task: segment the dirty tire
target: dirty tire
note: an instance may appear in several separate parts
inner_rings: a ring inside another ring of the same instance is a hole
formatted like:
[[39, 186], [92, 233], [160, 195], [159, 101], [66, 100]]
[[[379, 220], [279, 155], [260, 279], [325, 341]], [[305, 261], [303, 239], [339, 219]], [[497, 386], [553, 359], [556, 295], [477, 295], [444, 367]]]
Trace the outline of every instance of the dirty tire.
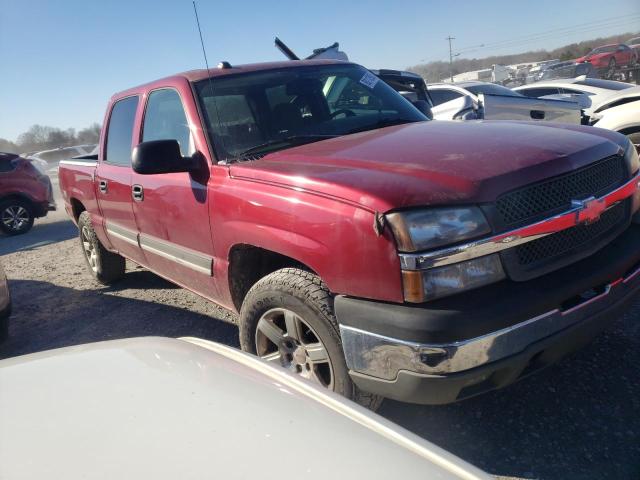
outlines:
[[243, 350], [257, 355], [256, 336], [258, 322], [265, 312], [275, 308], [286, 308], [303, 318], [314, 330], [325, 347], [333, 367], [334, 383], [334, 391], [372, 410], [376, 410], [382, 402], [383, 398], [360, 390], [351, 381], [345, 361], [339, 329], [333, 307], [333, 298], [324, 282], [316, 274], [296, 268], [283, 268], [262, 278], [248, 292], [243, 302], [240, 312], [239, 327], [240, 343]]
[[[92, 225], [90, 217], [88, 212], [85, 211], [80, 214], [78, 221], [80, 243], [85, 260], [93, 276], [101, 283], [107, 285], [115, 282], [123, 277], [125, 272], [125, 259], [120, 255], [107, 251], [99, 240]], [[88, 240], [95, 252], [95, 266], [91, 265], [89, 257], [86, 252], [84, 242]]]
[[[32, 205], [28, 201], [16, 198], [17, 199], [10, 199], [0, 202], [0, 228], [6, 235], [18, 235], [26, 233], [33, 227], [34, 221], [34, 214]], [[7, 220], [11, 219], [11, 214], [20, 212], [20, 217], [25, 219], [18, 227], [12, 224], [4, 224], [5, 216], [7, 215]]]

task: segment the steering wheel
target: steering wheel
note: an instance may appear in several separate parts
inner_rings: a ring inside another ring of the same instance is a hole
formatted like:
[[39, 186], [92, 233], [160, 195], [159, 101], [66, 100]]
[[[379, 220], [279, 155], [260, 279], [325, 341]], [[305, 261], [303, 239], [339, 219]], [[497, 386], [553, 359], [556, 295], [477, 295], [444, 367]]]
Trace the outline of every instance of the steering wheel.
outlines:
[[343, 114], [347, 117], [352, 117], [356, 115], [352, 110], [348, 109], [338, 109], [330, 114], [330, 117], [333, 118], [339, 115]]

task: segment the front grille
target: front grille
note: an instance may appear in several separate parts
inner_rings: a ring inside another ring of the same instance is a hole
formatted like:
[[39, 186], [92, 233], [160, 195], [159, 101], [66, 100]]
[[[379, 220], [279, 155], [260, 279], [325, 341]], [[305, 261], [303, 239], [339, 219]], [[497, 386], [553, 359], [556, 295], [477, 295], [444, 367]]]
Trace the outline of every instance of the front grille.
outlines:
[[548, 261], [571, 250], [580, 249], [585, 246], [598, 241], [599, 237], [627, 220], [625, 205], [621, 202], [605, 211], [599, 220], [591, 224], [583, 224], [568, 229], [519, 246], [515, 248], [519, 265], [530, 265], [543, 260]]
[[627, 171], [623, 156], [616, 155], [604, 159], [598, 162], [570, 173], [535, 184], [504, 194], [497, 199], [495, 206], [499, 222], [502, 226], [513, 228], [514, 224], [527, 223], [541, 219], [570, 208], [572, 200], [583, 199], [593, 196], [598, 197], [604, 195], [620, 185], [627, 179]]
[[626, 229], [630, 221], [630, 202], [625, 200], [611, 207], [603, 213], [599, 220], [590, 224], [582, 224], [515, 247], [501, 252], [503, 266], [509, 278], [515, 281], [526, 281], [556, 270], [587, 257], [604, 247]]

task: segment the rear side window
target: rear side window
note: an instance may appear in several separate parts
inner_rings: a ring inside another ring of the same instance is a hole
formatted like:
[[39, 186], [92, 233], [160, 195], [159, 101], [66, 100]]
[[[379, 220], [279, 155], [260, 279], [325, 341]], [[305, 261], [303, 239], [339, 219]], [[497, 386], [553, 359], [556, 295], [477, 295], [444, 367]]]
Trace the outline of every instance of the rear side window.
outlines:
[[115, 103], [112, 109], [107, 132], [107, 142], [105, 159], [108, 163], [123, 166], [131, 166], [132, 141], [134, 121], [139, 99], [135, 96], [123, 99]]
[[177, 140], [180, 146], [180, 149], [183, 156], [190, 156], [193, 152], [193, 144], [188, 123], [182, 103], [178, 93], [174, 90], [170, 89], [154, 90], [149, 96], [145, 116], [143, 128], [143, 136], [142, 141], [163, 140]]
[[432, 98], [434, 106], [437, 106], [446, 102], [462, 97], [463, 95], [457, 91], [445, 89], [430, 89], [429, 92]]
[[517, 91], [520, 93], [528, 97], [537, 98], [544, 96], [551, 95], [555, 95], [560, 93], [560, 88], [544, 87], [539, 87], [537, 88], [529, 88]]
[[15, 170], [17, 164], [17, 160], [18, 156], [13, 154], [0, 153], [0, 173], [6, 173]]

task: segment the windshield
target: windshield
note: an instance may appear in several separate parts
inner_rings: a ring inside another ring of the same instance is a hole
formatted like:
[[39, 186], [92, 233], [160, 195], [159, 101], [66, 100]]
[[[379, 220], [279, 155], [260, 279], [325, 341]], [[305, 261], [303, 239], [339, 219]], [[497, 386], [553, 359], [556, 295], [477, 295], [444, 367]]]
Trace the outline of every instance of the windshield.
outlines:
[[588, 55], [592, 55], [596, 54], [607, 53], [615, 52], [617, 48], [617, 45], [611, 45], [607, 46], [604, 46], [593, 49]]
[[398, 124], [428, 120], [413, 105], [368, 70], [356, 65], [338, 65], [305, 66], [247, 73], [218, 78], [206, 79], [196, 83], [196, 89], [204, 114], [206, 124], [219, 158], [227, 160], [237, 158], [247, 153], [257, 154], [342, 135]]
[[496, 95], [511, 96], [515, 96], [520, 97], [522, 95], [506, 87], [499, 85], [487, 83], [488, 84], [481, 84], [469, 86], [464, 88], [469, 91], [475, 95], [482, 94]]

